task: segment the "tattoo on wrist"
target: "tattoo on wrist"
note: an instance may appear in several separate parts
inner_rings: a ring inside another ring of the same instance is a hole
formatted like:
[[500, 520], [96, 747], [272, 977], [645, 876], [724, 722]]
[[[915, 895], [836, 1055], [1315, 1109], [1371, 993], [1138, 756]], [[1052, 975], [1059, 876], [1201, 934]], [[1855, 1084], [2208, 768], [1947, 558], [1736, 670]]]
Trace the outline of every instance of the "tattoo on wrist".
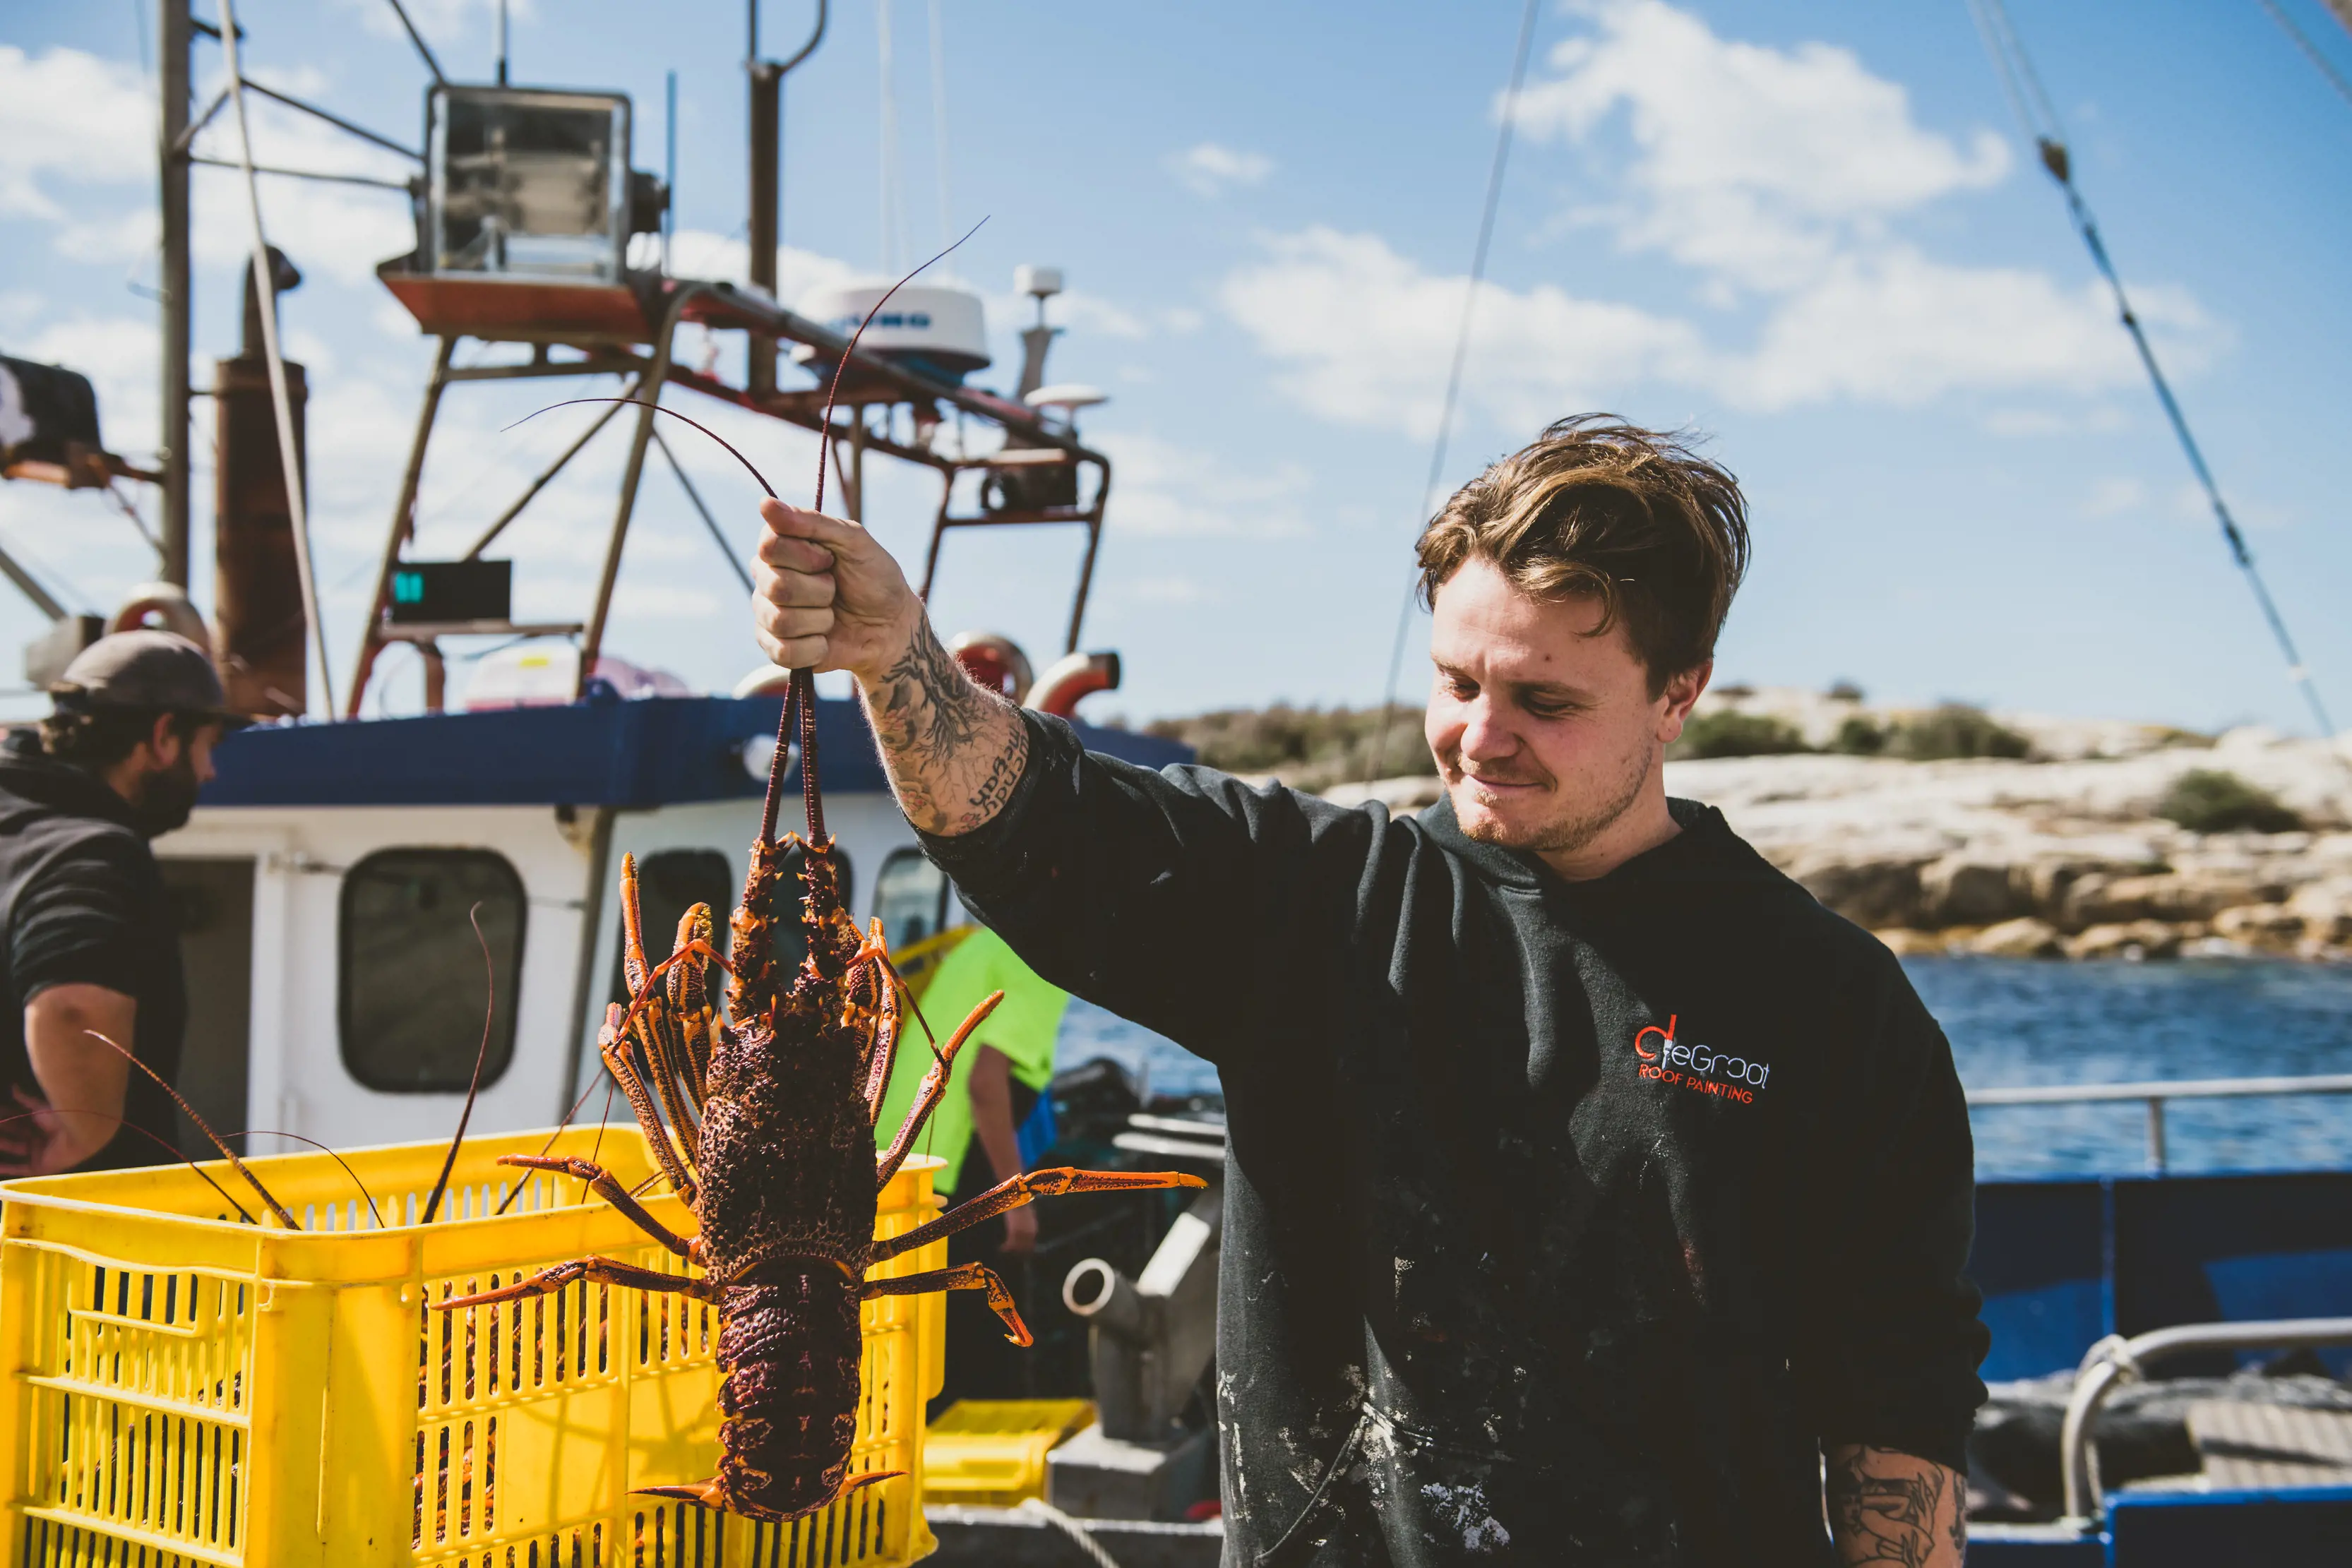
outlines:
[[1010, 798], [1024, 769], [1028, 752], [1028, 732], [1004, 702], [973, 682], [924, 620], [900, 656], [867, 691], [868, 706], [904, 812], [919, 829], [950, 836], [971, 831], [992, 819]]
[[1885, 1448], [1854, 1447], [1830, 1458], [1825, 1479], [1828, 1513], [1842, 1563], [1893, 1563], [1918, 1567], [1939, 1562], [1959, 1563], [1966, 1545], [1966, 1495], [1953, 1471]]
[[929, 710], [919, 726], [909, 726], [909, 736], [930, 762], [945, 762], [958, 747], [969, 745], [977, 736], [987, 714], [986, 698], [924, 621], [906, 652], [884, 675], [882, 699], [889, 710], [913, 717], [923, 706]]

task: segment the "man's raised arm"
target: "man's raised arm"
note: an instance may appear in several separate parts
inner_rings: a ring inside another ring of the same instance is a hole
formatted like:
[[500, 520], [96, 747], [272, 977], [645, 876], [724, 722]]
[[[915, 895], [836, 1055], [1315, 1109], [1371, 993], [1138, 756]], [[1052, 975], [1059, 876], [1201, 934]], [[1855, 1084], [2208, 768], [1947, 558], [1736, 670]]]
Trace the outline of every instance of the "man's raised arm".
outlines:
[[1009, 799], [1027, 762], [1029, 736], [1013, 706], [971, 681], [942, 643], [895, 559], [862, 527], [770, 500], [762, 503], [763, 529], [755, 570], [754, 612], [759, 642], [774, 663], [788, 667], [849, 671], [856, 680], [899, 804], [912, 825], [931, 835], [961, 836], [991, 821]]

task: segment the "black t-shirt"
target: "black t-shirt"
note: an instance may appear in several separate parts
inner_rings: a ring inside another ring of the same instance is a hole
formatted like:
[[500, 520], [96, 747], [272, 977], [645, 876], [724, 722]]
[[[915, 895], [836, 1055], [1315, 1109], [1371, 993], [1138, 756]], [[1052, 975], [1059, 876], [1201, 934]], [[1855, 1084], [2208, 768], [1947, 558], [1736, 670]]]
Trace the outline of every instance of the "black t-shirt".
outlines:
[[1567, 883], [1535, 858], [1466, 840], [1443, 803], [1412, 821], [1184, 767], [1156, 773], [1084, 752], [1067, 726], [1030, 714], [1031, 759], [1006, 809], [975, 833], [925, 842], [972, 905], [1042, 977], [1170, 1037], [1219, 1065], [1230, 1118], [1217, 1350], [1228, 1562], [1334, 1568], [1507, 1561], [1574, 1565], [1830, 1563], [1819, 1471], [1823, 1445], [1866, 1443], [1961, 1468], [1988, 1339], [1963, 1270], [1972, 1232], [1972, 1147], [1949, 1049], [1885, 946], [1823, 908], [1698, 804], [1673, 801], [1678, 836], [1591, 882]]
[[[0, 999], [0, 1080], [38, 1094], [25, 1040], [24, 1009], [41, 990], [58, 984], [89, 983], [130, 996], [138, 1003], [131, 1050], [167, 1081], [177, 1078], [186, 1005], [178, 937], [154, 858], [123, 800], [101, 780], [43, 755], [36, 731], [16, 730], [0, 743], [0, 957], [5, 963], [6, 996]], [[158, 1084], [134, 1068], [130, 1072], [124, 1117], [175, 1147], [175, 1108]], [[122, 1131], [78, 1169], [99, 1169], [156, 1164], [170, 1157], [165, 1149], [133, 1132]], [[2, 1113], [16, 1114], [13, 1098]]]

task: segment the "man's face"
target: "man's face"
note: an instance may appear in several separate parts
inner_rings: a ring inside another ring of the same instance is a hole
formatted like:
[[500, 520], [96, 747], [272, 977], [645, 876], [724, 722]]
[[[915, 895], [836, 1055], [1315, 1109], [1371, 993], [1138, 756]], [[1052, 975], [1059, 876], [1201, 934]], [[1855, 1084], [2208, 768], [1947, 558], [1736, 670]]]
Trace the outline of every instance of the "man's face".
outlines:
[[1625, 816], [1658, 775], [1663, 747], [1676, 737], [1712, 667], [1707, 664], [1670, 680], [1664, 692], [1653, 695], [1649, 674], [1633, 651], [1622, 619], [1603, 636], [1590, 634], [1603, 616], [1599, 600], [1587, 596], [1548, 601], [1522, 592], [1490, 560], [1474, 556], [1438, 590], [1434, 601], [1432, 653], [1435, 674], [1424, 730], [1463, 831], [1474, 840], [1546, 855], [1573, 855]]
[[159, 719], [152, 737], [131, 755], [136, 766], [127, 779], [124, 792], [141, 829], [150, 839], [174, 831], [187, 822], [203, 784], [215, 777], [211, 753], [223, 730], [219, 724], [202, 725], [184, 739], [169, 717]]

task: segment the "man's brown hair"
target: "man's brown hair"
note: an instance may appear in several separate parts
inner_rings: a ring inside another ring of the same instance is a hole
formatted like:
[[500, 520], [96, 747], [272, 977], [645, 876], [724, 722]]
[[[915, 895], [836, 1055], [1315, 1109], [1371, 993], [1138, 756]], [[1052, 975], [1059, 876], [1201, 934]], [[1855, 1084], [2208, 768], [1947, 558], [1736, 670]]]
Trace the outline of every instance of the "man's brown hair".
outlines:
[[1491, 560], [1523, 591], [1549, 601], [1587, 595], [1600, 601], [1604, 614], [1592, 634], [1604, 634], [1622, 619], [1655, 693], [1672, 677], [1706, 661], [1748, 564], [1749, 549], [1745, 500], [1732, 474], [1696, 454], [1684, 436], [1651, 431], [1598, 413], [1567, 417], [1461, 488], [1428, 525], [1417, 544], [1424, 604], [1473, 556]]

